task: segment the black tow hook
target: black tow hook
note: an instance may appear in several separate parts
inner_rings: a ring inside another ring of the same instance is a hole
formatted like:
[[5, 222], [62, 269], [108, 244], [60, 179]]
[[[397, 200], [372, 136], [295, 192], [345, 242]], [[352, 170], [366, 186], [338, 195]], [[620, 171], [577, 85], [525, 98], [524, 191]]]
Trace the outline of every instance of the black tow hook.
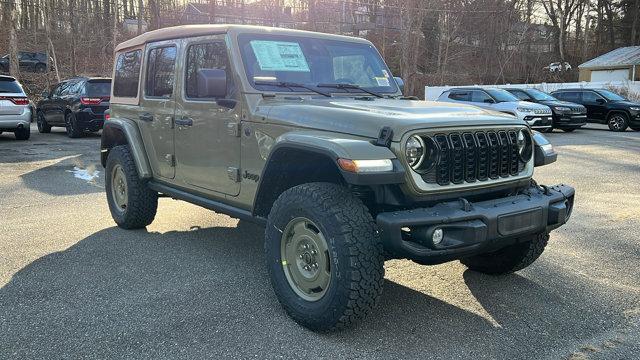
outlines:
[[472, 209], [472, 205], [467, 199], [463, 198], [459, 198], [459, 200], [462, 210], [466, 212], [470, 212]]

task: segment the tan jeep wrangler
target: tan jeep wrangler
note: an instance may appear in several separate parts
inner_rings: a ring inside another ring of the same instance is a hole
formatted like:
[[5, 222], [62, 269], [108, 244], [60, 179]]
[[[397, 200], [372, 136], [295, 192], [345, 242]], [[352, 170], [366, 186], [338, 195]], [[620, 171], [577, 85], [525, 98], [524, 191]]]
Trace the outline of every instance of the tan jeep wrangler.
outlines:
[[149, 32], [119, 45], [116, 49], [110, 115], [102, 135], [102, 163], [105, 167], [107, 200], [115, 222], [124, 229], [144, 228], [155, 219], [159, 195], [179, 199], [265, 226], [265, 258], [274, 291], [291, 318], [312, 330], [326, 330], [349, 325], [369, 313], [382, 292], [385, 259], [406, 258], [427, 265], [459, 260], [471, 269], [490, 274], [508, 273], [524, 268], [540, 256], [549, 238], [549, 232], [569, 220], [575, 192], [570, 186], [538, 186], [532, 179], [535, 166], [555, 161], [555, 152], [541, 135], [533, 133], [526, 123], [511, 116], [464, 105], [416, 101], [402, 96], [402, 82], [393, 76], [373, 44], [363, 39], [294, 30], [230, 25], [200, 25], [169, 28]]

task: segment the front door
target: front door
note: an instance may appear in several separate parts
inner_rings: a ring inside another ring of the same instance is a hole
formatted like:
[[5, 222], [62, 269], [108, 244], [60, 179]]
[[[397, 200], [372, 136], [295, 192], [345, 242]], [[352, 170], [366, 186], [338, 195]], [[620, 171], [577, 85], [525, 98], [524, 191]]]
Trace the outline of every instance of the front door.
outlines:
[[[178, 177], [188, 186], [207, 191], [211, 191], [234, 196], [238, 195], [240, 191], [239, 173], [240, 165], [240, 121], [241, 107], [238, 101], [239, 95], [230, 67], [224, 35], [214, 35], [183, 40], [184, 54], [181, 63], [185, 65], [181, 72], [180, 99], [176, 113], [176, 154]], [[198, 93], [197, 80], [198, 72], [203, 69], [224, 69], [227, 75], [227, 96], [218, 99], [208, 98]]]
[[179, 52], [179, 41], [164, 41], [150, 44], [146, 47], [143, 87], [144, 91], [141, 96], [138, 122], [147, 151], [152, 150], [150, 154], [150, 161], [155, 173], [164, 178], [171, 179], [175, 177], [174, 121], [176, 103], [175, 99], [176, 67], [176, 57]]
[[588, 112], [589, 118], [600, 121], [604, 121], [606, 116], [606, 100], [600, 95], [593, 91], [583, 91], [582, 94], [582, 104], [586, 107]]

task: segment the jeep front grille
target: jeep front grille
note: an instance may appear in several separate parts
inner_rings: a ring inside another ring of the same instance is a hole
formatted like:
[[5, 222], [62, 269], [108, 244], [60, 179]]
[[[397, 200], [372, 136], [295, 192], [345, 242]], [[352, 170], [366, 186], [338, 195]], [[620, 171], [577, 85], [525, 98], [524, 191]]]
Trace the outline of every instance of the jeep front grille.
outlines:
[[432, 169], [421, 175], [423, 180], [428, 184], [446, 185], [490, 181], [488, 180], [518, 176], [524, 169], [526, 164], [520, 161], [517, 150], [517, 130], [513, 129], [495, 130], [441, 133], [437, 133], [431, 136], [438, 148], [439, 156], [439, 162]]

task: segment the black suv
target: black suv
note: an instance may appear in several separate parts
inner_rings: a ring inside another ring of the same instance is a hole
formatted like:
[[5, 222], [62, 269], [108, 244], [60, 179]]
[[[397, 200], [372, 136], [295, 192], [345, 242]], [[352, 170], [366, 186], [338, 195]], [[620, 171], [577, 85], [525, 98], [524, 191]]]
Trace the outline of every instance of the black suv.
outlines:
[[587, 121], [591, 122], [607, 124], [612, 131], [624, 131], [629, 127], [636, 131], [640, 131], [640, 104], [632, 102], [621, 96], [609, 90], [603, 89], [563, 89], [550, 93], [555, 97], [561, 100], [573, 102], [584, 105], [587, 109]]
[[552, 96], [540, 90], [533, 88], [504, 88], [508, 91], [521, 100], [531, 102], [547, 105], [552, 109], [553, 126], [545, 131], [550, 132], [555, 128], [566, 132], [570, 132], [585, 125], [587, 118], [587, 111], [585, 106], [570, 102], [559, 100]]
[[51, 91], [45, 91], [42, 95], [43, 99], [37, 103], [37, 124], [39, 132], [44, 133], [50, 132], [52, 126], [66, 127], [68, 137], [73, 138], [79, 137], [86, 131], [96, 132], [102, 129], [104, 121], [104, 113], [109, 107], [111, 88], [111, 78], [97, 78], [79, 77], [66, 80], [53, 86]]
[[[35, 52], [22, 52], [22, 51], [18, 53], [19, 66], [21, 71], [42, 72], [46, 72], [48, 68], [47, 63], [48, 65], [47, 56], [45, 53]], [[0, 70], [4, 72], [8, 72], [9, 70], [10, 58], [9, 54], [0, 57]]]

